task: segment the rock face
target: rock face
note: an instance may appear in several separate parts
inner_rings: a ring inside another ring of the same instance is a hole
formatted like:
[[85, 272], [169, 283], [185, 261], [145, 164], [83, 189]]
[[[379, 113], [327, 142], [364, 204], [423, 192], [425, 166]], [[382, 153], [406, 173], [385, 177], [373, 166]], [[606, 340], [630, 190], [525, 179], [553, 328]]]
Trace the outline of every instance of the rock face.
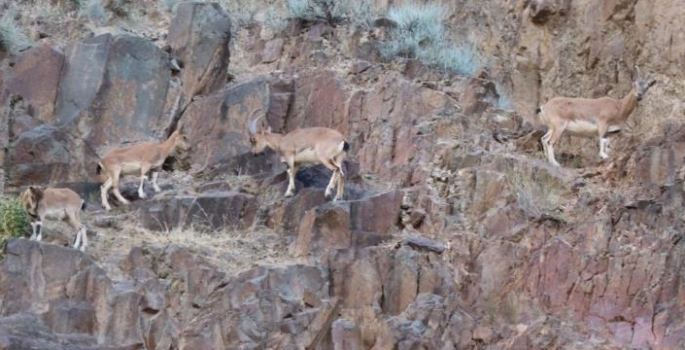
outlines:
[[[72, 249], [40, 244], [21, 239], [10, 243], [7, 248], [7, 257], [0, 272], [0, 291], [4, 297], [2, 301], [1, 346], [9, 349], [30, 347], [39, 349], [62, 348], [64, 343], [70, 349], [113, 349], [136, 348], [167, 349], [171, 348], [202, 349], [253, 347], [263, 344], [274, 346], [299, 346], [315, 348], [321, 341], [320, 333], [328, 329], [339, 309], [339, 299], [330, 297], [326, 291], [327, 277], [321, 268], [298, 265], [281, 268], [258, 268], [248, 271], [229, 281], [224, 274], [186, 250], [176, 247], [150, 252], [140, 248], [132, 250], [122, 263], [122, 269], [127, 272], [131, 282], [115, 282], [89, 257]], [[265, 333], [271, 336], [265, 341], [262, 337]], [[174, 290], [184, 290], [178, 295]]]
[[183, 68], [181, 78], [183, 84], [184, 108], [196, 95], [211, 93], [223, 87], [226, 82], [228, 65], [230, 56], [228, 44], [230, 39], [230, 29], [231, 23], [228, 15], [218, 3], [198, 3], [183, 3], [179, 4], [170, 27], [168, 43], [171, 47], [171, 55], [179, 61]]
[[[682, 120], [683, 45], [678, 38], [683, 8], [675, 1], [485, 1], [444, 2], [452, 34], [473, 40], [488, 64], [471, 78], [444, 74], [414, 59], [380, 63], [378, 43], [386, 39], [380, 27], [368, 31], [317, 21], [291, 21], [289, 30], [277, 35], [257, 22], [233, 32], [229, 14], [216, 3], [179, 3], [163, 41], [128, 35], [97, 35], [59, 49], [44, 42], [0, 63], [0, 137], [3, 187], [70, 182], [87, 198], [96, 194], [97, 185], [90, 177], [99, 154], [120, 143], [163, 138], [174, 129], [182, 129], [191, 143], [189, 183], [167, 177], [163, 193], [110, 214], [87, 211], [97, 231], [87, 254], [53, 244], [11, 239], [0, 264], [0, 348], [17, 349], [508, 349], [681, 349], [685, 347], [684, 232], [685, 130]], [[553, 96], [619, 97], [629, 91], [633, 65], [657, 72], [659, 82], [640, 103], [624, 133], [613, 140], [612, 160], [597, 164], [595, 142], [564, 138], [559, 146], [563, 169], [542, 160], [537, 141], [544, 131], [535, 129], [534, 108]], [[339, 129], [351, 145], [346, 165], [346, 200], [332, 203], [323, 197], [331, 172], [320, 165], [301, 169], [297, 176], [296, 197], [283, 198], [288, 175], [276, 152], [251, 155], [246, 127], [249, 119], [259, 117], [277, 133], [315, 125]], [[236, 248], [251, 239], [262, 244], [267, 230], [283, 243], [269, 253], [286, 259], [256, 264], [233, 248], [220, 251], [248, 268], [219, 265], [207, 252], [210, 244], [190, 235], [191, 245], [170, 244], [168, 231], [188, 232], [193, 228], [207, 233], [205, 238], [234, 237]], [[141, 243], [128, 225], [138, 223], [161, 240]], [[136, 199], [136, 186], [123, 184], [132, 199]]]

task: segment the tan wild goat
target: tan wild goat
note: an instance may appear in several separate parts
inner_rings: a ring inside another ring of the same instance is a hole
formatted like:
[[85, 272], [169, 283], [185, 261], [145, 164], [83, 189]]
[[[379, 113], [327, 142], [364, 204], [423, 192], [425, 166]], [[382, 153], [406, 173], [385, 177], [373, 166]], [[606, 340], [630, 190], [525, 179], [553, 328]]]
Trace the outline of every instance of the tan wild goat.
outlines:
[[248, 131], [252, 154], [262, 153], [267, 146], [279, 153], [283, 162], [287, 164], [289, 183], [284, 197], [290, 197], [294, 195], [296, 174], [300, 166], [304, 164], [322, 164], [334, 172], [325, 191], [326, 198], [330, 198], [334, 187], [337, 183], [337, 191], [334, 201], [343, 200], [344, 188], [344, 177], [343, 162], [350, 147], [341, 133], [333, 129], [321, 127], [314, 127], [297, 129], [286, 134], [272, 133], [270, 127], [258, 129], [257, 122], [262, 116], [256, 119], [248, 122]]
[[188, 149], [187, 137], [176, 130], [172, 134], [167, 140], [161, 143], [151, 142], [145, 142], [112, 150], [103, 157], [97, 168], [97, 175], [104, 171], [106, 179], [101, 188], [101, 199], [103, 207], [107, 210], [111, 210], [107, 197], [109, 189], [113, 187], [113, 191], [116, 198], [124, 204], [130, 203], [121, 194], [118, 188], [120, 177], [126, 175], [139, 175], [141, 178], [138, 194], [141, 199], [147, 198], [143, 189], [148, 173], [152, 171], [152, 182], [155, 192], [160, 192], [161, 190], [157, 183], [157, 178], [161, 167], [166, 159], [173, 153], [179, 151], [184, 151]]
[[552, 164], [559, 166], [554, 154], [554, 145], [565, 131], [574, 136], [588, 137], [599, 136], [599, 156], [603, 159], [608, 158], [607, 149], [609, 142], [606, 134], [620, 131], [620, 127], [627, 119], [649, 88], [655, 84], [657, 80], [642, 79], [639, 68], [635, 65], [636, 75], [632, 90], [626, 96], [619, 100], [611, 97], [603, 97], [594, 99], [582, 98], [555, 97], [536, 110], [542, 122], [547, 125], [548, 131], [541, 139], [545, 153]]
[[42, 241], [42, 223], [44, 219], [57, 220], [62, 220], [66, 222], [73, 228], [77, 230], [75, 239], [74, 248], [79, 248], [84, 252], [87, 245], [86, 227], [80, 222], [80, 211], [85, 210], [85, 202], [78, 194], [71, 190], [66, 188], [46, 188], [31, 186], [20, 194], [20, 200], [24, 208], [32, 219], [31, 225], [33, 230], [32, 240]]

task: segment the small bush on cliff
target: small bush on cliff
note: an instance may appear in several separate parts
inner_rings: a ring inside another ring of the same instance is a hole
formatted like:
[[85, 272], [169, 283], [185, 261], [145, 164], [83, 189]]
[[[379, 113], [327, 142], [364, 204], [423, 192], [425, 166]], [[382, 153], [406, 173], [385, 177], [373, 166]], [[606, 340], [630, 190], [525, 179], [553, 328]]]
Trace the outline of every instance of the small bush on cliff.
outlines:
[[9, 239], [13, 238], [20, 237], [30, 232], [30, 219], [23, 207], [18, 199], [4, 198], [0, 197], [0, 246], [3, 247]]
[[27, 38], [13, 19], [14, 15], [10, 10], [0, 19], [0, 51], [9, 52], [13, 52], [20, 48], [23, 44], [27, 42]]
[[396, 24], [390, 31], [390, 38], [380, 46], [381, 53], [385, 59], [392, 60], [398, 57], [417, 59], [429, 65], [448, 71], [466, 75], [471, 75], [481, 66], [478, 54], [472, 45], [464, 44], [454, 44], [446, 35], [444, 25], [446, 10], [439, 4], [418, 4], [409, 2], [398, 6], [391, 7], [386, 16]]
[[288, 17], [292, 19], [299, 19], [309, 21], [321, 20], [333, 25], [344, 23], [350, 23], [368, 28], [373, 20], [377, 12], [370, 0], [349, 0], [345, 1], [329, 0], [288, 0], [286, 4], [288, 12]]

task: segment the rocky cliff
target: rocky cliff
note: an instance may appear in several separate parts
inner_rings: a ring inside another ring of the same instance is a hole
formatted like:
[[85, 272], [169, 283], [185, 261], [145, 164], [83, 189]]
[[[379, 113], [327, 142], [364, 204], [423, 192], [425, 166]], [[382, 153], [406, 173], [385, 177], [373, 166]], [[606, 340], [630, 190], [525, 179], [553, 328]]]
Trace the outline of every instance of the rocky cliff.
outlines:
[[[85, 216], [91, 243], [86, 254], [63, 246], [72, 237], [61, 224], [47, 225], [44, 243], [11, 239], [0, 264], [0, 349], [681, 349], [685, 346], [683, 217], [685, 136], [682, 105], [685, 46], [681, 32], [683, 10], [677, 1], [607, 0], [444, 1], [449, 34], [478, 49], [479, 68], [470, 76], [444, 71], [413, 58], [385, 60], [380, 50], [392, 25], [383, 20], [384, 9], [403, 2], [375, 1], [380, 14], [367, 27], [333, 19], [289, 19], [281, 30], [267, 24], [272, 10], [213, 3], [181, 2], [169, 10], [160, 2], [102, 1], [104, 16], [96, 22], [90, 12], [57, 20], [26, 11], [13, 18], [35, 34], [31, 43], [0, 55], [0, 131], [3, 191], [8, 197], [27, 184], [58, 184], [76, 189], [89, 204]], [[657, 76], [658, 82], [632, 114], [625, 129], [612, 139], [611, 160], [599, 162], [597, 141], [564, 136], [556, 153], [564, 168], [551, 167], [543, 158], [538, 141], [542, 131], [532, 111], [552, 96], [621, 97], [629, 91], [635, 64]], [[300, 170], [295, 198], [282, 198], [288, 180], [275, 152], [252, 156], [246, 136], [247, 118], [258, 109], [276, 132], [311, 126], [333, 127], [348, 137], [346, 201], [331, 203], [323, 197], [330, 172], [319, 165]], [[133, 203], [105, 213], [100, 206], [95, 166], [104, 151], [124, 143], [162, 139], [178, 128], [188, 135], [192, 146], [185, 160], [171, 159], [160, 179], [164, 192], [138, 201], [134, 178], [121, 186]], [[71, 14], [74, 1], [51, 3]], [[254, 11], [247, 22], [241, 11]]]

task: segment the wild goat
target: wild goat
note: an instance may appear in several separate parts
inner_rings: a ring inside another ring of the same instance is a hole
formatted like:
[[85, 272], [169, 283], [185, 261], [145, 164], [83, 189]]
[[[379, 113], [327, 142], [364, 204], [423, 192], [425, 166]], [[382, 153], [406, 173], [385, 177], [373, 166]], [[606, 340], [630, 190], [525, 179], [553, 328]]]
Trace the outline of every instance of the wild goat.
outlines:
[[173, 152], [184, 151], [188, 149], [187, 137], [176, 130], [172, 134], [167, 140], [161, 143], [151, 142], [145, 142], [112, 150], [103, 157], [97, 168], [97, 175], [104, 169], [106, 180], [101, 187], [101, 199], [103, 207], [109, 211], [111, 207], [107, 199], [109, 189], [113, 187], [113, 191], [116, 198], [124, 204], [130, 203], [121, 194], [118, 188], [120, 177], [124, 175], [140, 175], [141, 179], [138, 194], [141, 199], [147, 198], [143, 189], [144, 183], [148, 178], [147, 174], [152, 171], [152, 182], [155, 192], [160, 192], [161, 190], [157, 183], [157, 179], [159, 171], [164, 162]]
[[333, 129], [321, 127], [314, 127], [297, 129], [286, 134], [272, 133], [270, 127], [257, 129], [257, 122], [261, 117], [248, 122], [248, 131], [252, 154], [262, 153], [267, 146], [279, 153], [283, 162], [287, 164], [289, 183], [284, 197], [290, 197], [294, 195], [295, 185], [295, 176], [301, 164], [322, 164], [334, 172], [325, 191], [326, 198], [330, 198], [334, 187], [337, 183], [337, 191], [334, 201], [343, 200], [344, 188], [344, 176], [343, 163], [350, 146], [341, 133]]
[[636, 77], [632, 89], [626, 96], [619, 100], [611, 97], [603, 97], [594, 99], [582, 98], [555, 97], [536, 110], [542, 122], [547, 125], [548, 131], [541, 139], [545, 153], [552, 164], [559, 166], [554, 154], [554, 145], [565, 130], [571, 135], [585, 137], [599, 136], [599, 156], [603, 159], [608, 159], [607, 148], [609, 141], [606, 134], [620, 131], [620, 127], [627, 119], [649, 88], [655, 84], [657, 80], [642, 79], [639, 69], [636, 65]]
[[85, 202], [78, 194], [71, 190], [66, 188], [46, 188], [31, 186], [20, 194], [20, 200], [27, 213], [31, 216], [32, 220], [31, 224], [33, 231], [31, 238], [33, 240], [41, 241], [42, 237], [42, 223], [45, 219], [66, 221], [71, 227], [77, 230], [74, 246], [84, 252], [87, 245], [86, 227], [80, 222], [80, 211], [85, 209]]

